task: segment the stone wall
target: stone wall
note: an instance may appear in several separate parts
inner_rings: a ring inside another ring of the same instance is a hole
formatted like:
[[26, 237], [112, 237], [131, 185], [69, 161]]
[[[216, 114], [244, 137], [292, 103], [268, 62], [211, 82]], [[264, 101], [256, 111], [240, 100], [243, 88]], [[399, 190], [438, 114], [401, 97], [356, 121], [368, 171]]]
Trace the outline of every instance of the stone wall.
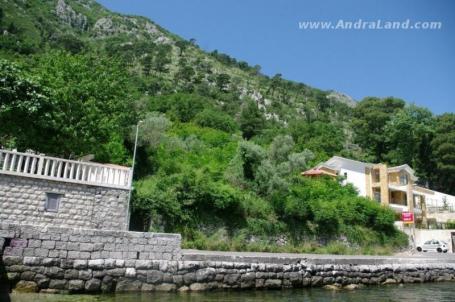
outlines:
[[146, 260], [150, 259], [161, 260], [179, 260], [181, 256], [180, 247], [181, 236], [177, 234], [144, 233], [138, 232], [114, 231], [87, 229], [77, 229], [54, 227], [45, 227], [29, 225], [19, 225], [0, 223], [0, 238], [4, 238], [3, 252], [4, 256], [33, 257], [50, 258], [58, 261], [70, 259], [87, 260], [99, 259]]
[[4, 256], [3, 260], [11, 285], [16, 291], [47, 292], [83, 292], [87, 293], [102, 292], [146, 291], [196, 291], [216, 289], [272, 289], [314, 287], [346, 288], [353, 289], [366, 285], [452, 281], [455, 276], [455, 264], [424, 263], [420, 264], [357, 265], [347, 264], [313, 264], [309, 261], [301, 261], [285, 264], [203, 261], [134, 260], [108, 259], [62, 259], [56, 258]]
[[[76, 227], [96, 229], [119, 230], [126, 230], [127, 222], [128, 190], [53, 181], [34, 178], [22, 177], [0, 174], [0, 222], [21, 223], [25, 221], [30, 224], [39, 225], [55, 225], [65, 227]], [[46, 193], [54, 193], [61, 194], [60, 204], [57, 212], [45, 211]]]
[[0, 223], [0, 243], [3, 242], [3, 255], [0, 259], [0, 270], [6, 272], [2, 282], [17, 291], [66, 293], [68, 292], [81, 293], [137, 291], [195, 291], [217, 289], [272, 289], [310, 287], [325, 287], [354, 289], [366, 285], [451, 281], [455, 280], [455, 258], [410, 258], [359, 256], [310, 255], [243, 253], [223, 253], [180, 250], [180, 235], [62, 228], [52, 227], [23, 226]]

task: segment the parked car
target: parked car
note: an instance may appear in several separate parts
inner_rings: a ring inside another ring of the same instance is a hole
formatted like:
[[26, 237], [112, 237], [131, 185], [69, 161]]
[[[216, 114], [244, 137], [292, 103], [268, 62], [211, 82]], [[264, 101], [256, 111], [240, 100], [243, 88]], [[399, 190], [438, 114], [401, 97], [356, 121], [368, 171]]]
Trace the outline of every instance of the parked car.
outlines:
[[422, 252], [433, 251], [441, 253], [441, 252], [446, 253], [448, 252], [448, 245], [445, 241], [439, 240], [433, 240], [435, 239], [427, 241], [422, 245], [420, 245], [416, 248], [418, 252]]

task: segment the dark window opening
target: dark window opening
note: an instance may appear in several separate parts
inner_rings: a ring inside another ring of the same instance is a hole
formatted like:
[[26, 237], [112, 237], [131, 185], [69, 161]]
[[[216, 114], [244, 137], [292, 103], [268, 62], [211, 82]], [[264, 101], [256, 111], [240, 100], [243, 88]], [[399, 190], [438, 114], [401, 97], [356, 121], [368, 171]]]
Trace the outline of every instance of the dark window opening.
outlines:
[[374, 169], [373, 172], [373, 182], [378, 183], [376, 182], [380, 182], [380, 173], [379, 169]]
[[407, 174], [403, 173], [401, 173], [400, 176], [400, 184], [403, 185], [407, 185], [408, 183], [408, 179]]
[[45, 206], [45, 210], [51, 212], [58, 212], [60, 200], [62, 196], [62, 194], [52, 193], [46, 193], [46, 199]]

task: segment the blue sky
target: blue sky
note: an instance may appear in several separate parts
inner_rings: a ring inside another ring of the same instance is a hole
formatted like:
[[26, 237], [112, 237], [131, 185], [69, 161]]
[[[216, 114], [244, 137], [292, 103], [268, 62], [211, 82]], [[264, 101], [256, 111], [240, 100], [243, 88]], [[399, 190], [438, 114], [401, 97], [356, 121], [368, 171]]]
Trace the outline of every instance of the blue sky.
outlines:
[[[203, 49], [211, 51], [216, 49], [238, 59], [248, 61], [251, 65], [260, 64], [265, 74], [272, 75], [280, 72], [285, 78], [323, 89], [333, 89], [347, 94], [358, 100], [366, 96], [395, 96], [428, 108], [438, 114], [445, 112], [455, 112], [455, 2], [450, 0], [385, 0], [381, 1], [365, 0], [243, 0], [239, 1], [221, 0], [99, 0], [105, 7], [118, 12], [146, 16], [168, 30], [187, 39], [194, 38]], [[374, 21], [378, 19], [384, 21], [442, 21], [442, 28], [437, 30], [299, 30], [299, 21], [329, 21], [336, 23], [340, 19], [346, 21]]]

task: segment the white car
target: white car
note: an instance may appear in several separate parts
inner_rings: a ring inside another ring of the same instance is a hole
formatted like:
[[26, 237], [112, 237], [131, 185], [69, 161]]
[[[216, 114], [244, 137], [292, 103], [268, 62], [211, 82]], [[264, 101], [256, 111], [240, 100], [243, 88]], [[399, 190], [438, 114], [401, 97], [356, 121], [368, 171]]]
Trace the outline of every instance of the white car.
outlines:
[[448, 252], [448, 245], [445, 241], [439, 240], [433, 240], [435, 239], [427, 241], [422, 245], [416, 247], [418, 248], [416, 248], [418, 252], [422, 252], [433, 251], [441, 253], [441, 252], [446, 253]]

